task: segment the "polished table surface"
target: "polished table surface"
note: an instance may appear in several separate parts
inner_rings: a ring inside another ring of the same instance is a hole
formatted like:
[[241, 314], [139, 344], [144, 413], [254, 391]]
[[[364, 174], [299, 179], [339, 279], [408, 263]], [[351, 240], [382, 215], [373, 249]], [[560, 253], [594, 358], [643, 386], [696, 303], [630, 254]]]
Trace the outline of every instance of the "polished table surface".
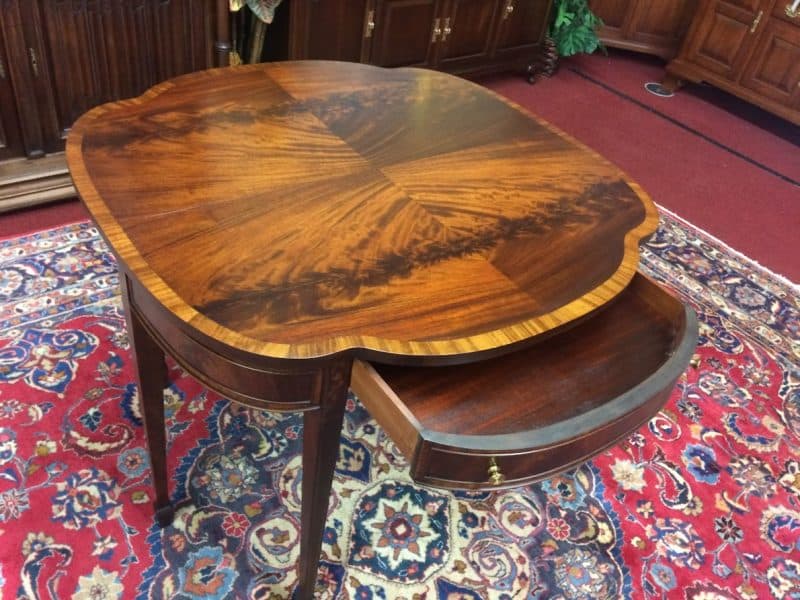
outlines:
[[442, 73], [413, 69], [388, 70], [366, 65], [315, 61], [254, 65], [195, 73], [163, 83], [140, 97], [95, 108], [77, 121], [68, 139], [67, 158], [77, 190], [119, 260], [122, 290], [138, 367], [161, 520], [169, 520], [163, 445], [164, 350], [211, 388], [252, 407], [305, 410], [302, 552], [299, 577], [303, 595], [311, 594], [351, 365], [355, 358], [399, 364], [450, 364], [482, 360], [522, 346], [603, 306], [623, 290], [637, 270], [639, 241], [656, 230], [657, 215], [651, 200], [619, 170], [592, 151], [485, 88]]

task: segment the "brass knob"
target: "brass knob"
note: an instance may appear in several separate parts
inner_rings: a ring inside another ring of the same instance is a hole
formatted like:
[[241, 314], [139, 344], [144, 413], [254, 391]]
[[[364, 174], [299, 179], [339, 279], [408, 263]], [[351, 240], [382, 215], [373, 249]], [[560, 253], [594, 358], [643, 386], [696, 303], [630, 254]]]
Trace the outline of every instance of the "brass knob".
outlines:
[[444, 26], [442, 32], [442, 36], [441, 41], [444, 42], [450, 34], [452, 30], [450, 26], [450, 17], [446, 17], [444, 22]]
[[495, 458], [490, 458], [488, 472], [489, 478], [489, 482], [493, 485], [498, 486], [502, 484], [505, 480], [505, 476], [501, 473], [500, 468], [497, 464]]
[[785, 8], [785, 14], [790, 18], [794, 19], [800, 17], [800, 0], [795, 0], [794, 2], [786, 5]]
[[440, 18], [435, 18], [433, 28], [431, 41], [436, 42], [438, 37], [441, 33], [440, 20]]
[[763, 16], [763, 10], [760, 10], [756, 16], [750, 28], [750, 34], [755, 33], [758, 27]]
[[689, 363], [690, 366], [694, 369], [696, 369], [700, 367], [701, 361], [700, 357], [698, 355], [694, 355], [691, 359]]
[[375, 12], [373, 9], [368, 12], [367, 20], [365, 26], [364, 38], [370, 38], [375, 28], [374, 14]]

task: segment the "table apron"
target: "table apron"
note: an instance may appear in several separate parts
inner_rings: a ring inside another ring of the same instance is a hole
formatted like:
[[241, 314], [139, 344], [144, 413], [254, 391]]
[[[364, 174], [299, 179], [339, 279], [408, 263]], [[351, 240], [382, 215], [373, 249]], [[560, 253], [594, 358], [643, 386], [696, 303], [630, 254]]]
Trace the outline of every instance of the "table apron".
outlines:
[[[325, 361], [296, 361], [299, 368], [285, 368], [283, 362], [276, 367], [274, 360], [263, 358], [263, 365], [242, 363], [236, 356], [225, 356], [219, 350], [211, 348], [184, 330], [185, 325], [124, 272], [121, 284], [127, 296], [127, 309], [135, 313], [153, 340], [186, 371], [208, 388], [231, 400], [260, 409], [280, 411], [301, 411], [313, 409], [324, 402], [323, 396], [331, 383], [328, 379], [346, 377], [349, 384], [352, 357], [341, 354]], [[236, 350], [231, 348], [231, 354], [236, 354]]]

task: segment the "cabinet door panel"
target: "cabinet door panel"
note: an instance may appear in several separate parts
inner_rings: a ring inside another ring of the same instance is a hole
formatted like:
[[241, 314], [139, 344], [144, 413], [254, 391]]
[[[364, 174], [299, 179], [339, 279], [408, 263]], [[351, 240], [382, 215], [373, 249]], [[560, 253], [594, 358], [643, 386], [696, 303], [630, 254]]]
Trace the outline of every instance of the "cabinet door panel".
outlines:
[[[507, 0], [500, 9], [500, 22], [497, 37], [496, 52], [501, 55], [506, 52], [522, 49], [540, 44], [544, 39], [551, 3], [540, 0]], [[512, 7], [512, 11], [507, 10], [508, 5]]]
[[213, 66], [210, 1], [192, 0], [41, 0], [44, 39], [49, 49], [48, 61], [51, 66], [55, 92], [58, 123], [63, 135], [80, 115], [91, 107], [108, 101], [135, 96], [162, 80], [181, 74]]
[[742, 66], [752, 48], [753, 34], [752, 30], [757, 24], [757, 17], [760, 11], [758, 0], [714, 0], [705, 5], [704, 13], [687, 54], [689, 60], [709, 71], [732, 80], [738, 78]]
[[619, 36], [623, 36], [622, 32], [626, 27], [626, 23], [630, 21], [632, 3], [631, 0], [591, 0], [589, 4], [591, 10], [603, 21], [603, 25], [601, 35], [609, 35], [614, 33]]
[[439, 18], [441, 26], [440, 2], [436, 0], [380, 0], [377, 4], [373, 48], [370, 62], [377, 65], [389, 67], [396, 66], [429, 66], [435, 63], [435, 43], [432, 39], [435, 18]]
[[[456, 61], [485, 58], [489, 53], [494, 16], [498, 5], [498, 1], [476, 0], [451, 0], [444, 12], [442, 40], [439, 51], [439, 62], [444, 68]], [[448, 27], [451, 33], [446, 33]]]
[[769, 98], [789, 107], [793, 106], [800, 107], [800, 26], [795, 26], [772, 18], [765, 28], [751, 59], [748, 63], [740, 84], [755, 91], [765, 97]]
[[[8, 61], [4, 67], [9, 81], [8, 88], [13, 94], [13, 110], [16, 114], [18, 127], [25, 153], [28, 157], [37, 157], [58, 149], [55, 119], [53, 112], [48, 65], [42, 58], [44, 52], [39, 33], [38, 11], [35, 4], [27, 0], [1, 0], [0, 5], [0, 28]], [[6, 112], [11, 113], [12, 109], [3, 107], [4, 121]]]
[[0, 160], [24, 155], [25, 153], [22, 141], [14, 93], [11, 83], [8, 56], [6, 52], [2, 23], [2, 15], [0, 15]]
[[688, 27], [696, 7], [696, 0], [671, 0], [660, 2], [638, 2], [636, 8], [629, 35], [634, 39], [642, 42], [660, 46], [669, 46], [677, 48]]
[[297, 42], [292, 45], [289, 58], [294, 59], [335, 60], [357, 62], [361, 60], [365, 17], [367, 0], [333, 0], [319, 1], [295, 0], [292, 4], [280, 10], [292, 10], [292, 18], [300, 21], [295, 32]]

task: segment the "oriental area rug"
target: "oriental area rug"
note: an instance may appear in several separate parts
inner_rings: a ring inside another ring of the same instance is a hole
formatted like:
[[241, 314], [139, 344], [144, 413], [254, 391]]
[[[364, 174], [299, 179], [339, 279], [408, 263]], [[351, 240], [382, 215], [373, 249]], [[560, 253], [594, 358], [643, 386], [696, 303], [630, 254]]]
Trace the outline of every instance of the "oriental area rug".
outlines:
[[[641, 270], [692, 305], [700, 318], [699, 365], [681, 377], [665, 409], [624, 442], [571, 472], [515, 490], [490, 493], [454, 493], [415, 485], [408, 477], [407, 463], [355, 397], [349, 399], [316, 593], [319, 598], [430, 600], [436, 599], [685, 598], [694, 600], [800, 598], [800, 325], [797, 289], [666, 212], [657, 233], [643, 248]], [[115, 261], [95, 229], [85, 222], [0, 242], [0, 585], [2, 599], [174, 599], [287, 598], [294, 584], [298, 549], [301, 416], [244, 410], [204, 389], [173, 363], [165, 397], [174, 498], [192, 500], [165, 530], [154, 525], [150, 475], [132, 362], [118, 293]]]

